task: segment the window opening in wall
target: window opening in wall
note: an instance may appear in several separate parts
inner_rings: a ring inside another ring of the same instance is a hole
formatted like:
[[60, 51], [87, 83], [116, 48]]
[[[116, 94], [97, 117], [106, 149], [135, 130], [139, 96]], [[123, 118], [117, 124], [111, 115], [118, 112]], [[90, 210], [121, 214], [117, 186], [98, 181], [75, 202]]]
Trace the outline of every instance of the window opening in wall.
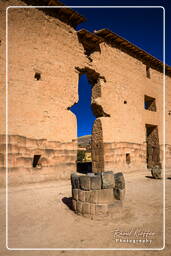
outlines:
[[125, 99], [124, 104], [127, 104], [127, 101]]
[[146, 95], [144, 97], [144, 107], [146, 110], [155, 111], [156, 111], [156, 99]]
[[146, 66], [146, 74], [147, 78], [149, 78], [150, 80], [151, 76], [150, 71], [150, 67], [148, 66]]
[[129, 164], [131, 163], [130, 153], [126, 153], [126, 163]]
[[34, 155], [32, 165], [33, 168], [40, 167], [39, 161], [41, 156], [42, 155]]
[[158, 126], [149, 124], [146, 124], [146, 134], [147, 152], [146, 156], [147, 158], [147, 168], [152, 168], [154, 166], [159, 165], [160, 167], [160, 152], [159, 141], [158, 130]]
[[36, 81], [37, 80], [40, 80], [41, 78], [41, 73], [40, 72], [36, 72], [34, 77]]

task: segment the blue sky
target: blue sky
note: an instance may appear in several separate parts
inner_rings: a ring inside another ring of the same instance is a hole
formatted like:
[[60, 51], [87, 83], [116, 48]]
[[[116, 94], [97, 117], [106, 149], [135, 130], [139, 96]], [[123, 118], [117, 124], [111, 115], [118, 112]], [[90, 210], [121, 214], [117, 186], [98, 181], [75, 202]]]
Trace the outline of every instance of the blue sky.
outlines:
[[[87, 21], [79, 25], [77, 29], [85, 28], [90, 31], [97, 30], [104, 28], [107, 28], [118, 34], [162, 61], [163, 61], [163, 8], [108, 8], [102, 9], [92, 8], [76, 9], [75, 10], [87, 18]], [[171, 44], [171, 35], [169, 33], [169, 29], [171, 26], [171, 1], [167, 0], [134, 0], [132, 1], [126, 0], [67, 0], [62, 0], [63, 3], [69, 6], [85, 6], [89, 5], [104, 6], [141, 6], [164, 6], [166, 13], [166, 63], [171, 65], [171, 51], [169, 51], [169, 47]], [[82, 76], [79, 82], [79, 103], [73, 107], [72, 110], [77, 116], [78, 130], [78, 136], [86, 135], [91, 133], [92, 126], [95, 119], [91, 111], [90, 105], [91, 99], [91, 86], [88, 82], [86, 76]]]

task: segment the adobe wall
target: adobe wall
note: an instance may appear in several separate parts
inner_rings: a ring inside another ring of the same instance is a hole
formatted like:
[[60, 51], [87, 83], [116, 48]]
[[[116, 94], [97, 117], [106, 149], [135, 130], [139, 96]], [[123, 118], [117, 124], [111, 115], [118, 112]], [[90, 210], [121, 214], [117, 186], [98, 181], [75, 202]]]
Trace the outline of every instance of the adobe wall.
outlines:
[[[94, 124], [92, 134], [92, 145], [93, 171], [119, 170], [125, 172], [132, 170], [138, 170], [147, 167], [146, 158], [146, 131], [145, 124], [158, 125], [159, 143], [161, 147], [160, 157], [162, 161], [163, 129], [162, 125], [163, 117], [162, 109], [163, 103], [163, 78], [162, 73], [150, 68], [151, 76], [150, 80], [146, 75], [146, 65], [120, 50], [105, 43], [100, 43], [100, 51], [96, 51], [88, 57], [84, 54], [84, 49], [78, 38], [77, 32], [70, 26], [38, 9], [17, 9], [9, 8], [8, 47], [9, 64], [8, 69], [8, 123], [9, 143], [8, 147], [9, 177], [11, 183], [39, 181], [60, 178], [70, 178], [70, 173], [76, 171], [77, 146], [76, 142], [77, 134], [77, 124], [76, 117], [68, 108], [78, 101], [78, 90], [79, 74], [85, 73], [93, 80], [92, 97], [92, 108], [97, 118]], [[0, 34], [1, 46], [0, 65], [4, 68], [0, 69], [0, 109], [2, 114], [0, 118], [0, 167], [2, 171], [6, 168], [5, 157], [5, 53], [5, 7], [9, 5], [26, 5], [21, 1], [12, 0], [8, 1], [1, 1], [0, 5], [1, 11], [1, 21]], [[171, 108], [171, 96], [168, 89], [171, 79], [167, 77], [167, 86], [166, 90], [168, 106], [166, 112], [167, 130], [167, 162], [169, 167], [171, 156], [170, 117], [167, 113]], [[144, 94], [156, 98], [157, 111], [155, 112], [144, 109]], [[40, 161], [37, 168], [32, 168], [34, 155], [41, 155]], [[41, 75], [40, 81], [35, 78], [36, 72]], [[127, 154], [129, 156], [130, 164], [126, 159]]]
[[[146, 129], [145, 124], [157, 125], [159, 133], [159, 145], [163, 144], [163, 126], [163, 74], [153, 69], [150, 69], [151, 76], [150, 80], [146, 75], [146, 65], [135, 58], [116, 48], [112, 47], [105, 43], [101, 43], [100, 46], [101, 52], [94, 52], [91, 56], [93, 66], [95, 70], [105, 77], [106, 81], [101, 83], [101, 97], [94, 96], [94, 102], [103, 107], [103, 111], [110, 116], [106, 117], [100, 117], [98, 118], [101, 123], [103, 136], [104, 164], [104, 170], [112, 170], [112, 168], [121, 169], [124, 171], [129, 170], [146, 168]], [[144, 95], [150, 96], [156, 99], [157, 112], [155, 112], [144, 109]], [[126, 164], [126, 154], [130, 154], [130, 164]], [[162, 159], [162, 150], [161, 152], [161, 161]], [[96, 159], [95, 154], [94, 157]]]
[[[70, 173], [75, 171], [77, 150], [76, 140], [77, 136], [77, 124], [76, 117], [68, 108], [78, 101], [78, 79], [79, 75], [75, 68], [85, 66], [87, 62], [82, 45], [78, 41], [76, 31], [70, 26], [59, 20], [47, 15], [43, 11], [36, 9], [28, 9], [10, 8], [8, 18], [8, 54], [9, 58], [8, 71], [8, 113], [9, 153], [9, 171], [13, 173], [11, 168], [14, 167], [18, 177], [23, 175], [24, 171], [21, 167], [26, 169], [25, 175], [29, 177], [32, 176], [31, 181], [37, 179], [37, 174], [42, 174], [45, 179], [50, 177], [50, 172], [53, 178], [70, 177]], [[12, 5], [26, 5], [21, 1], [2, 1], [0, 6], [3, 11], [1, 14], [1, 23], [0, 37], [2, 40], [1, 46], [2, 56], [0, 65], [4, 67], [0, 76], [3, 81], [1, 81], [1, 110], [5, 108], [5, 20], [5, 6]], [[5, 167], [5, 115], [3, 111], [0, 122], [1, 145], [0, 150], [1, 157], [0, 162], [1, 169]], [[32, 168], [33, 155], [41, 155], [40, 165], [41, 169]], [[35, 80], [35, 72], [41, 73], [41, 80]]]
[[165, 107], [166, 113], [166, 166], [167, 168], [171, 168], [171, 88], [171, 77], [166, 76], [166, 105], [165, 103], [166, 109]]

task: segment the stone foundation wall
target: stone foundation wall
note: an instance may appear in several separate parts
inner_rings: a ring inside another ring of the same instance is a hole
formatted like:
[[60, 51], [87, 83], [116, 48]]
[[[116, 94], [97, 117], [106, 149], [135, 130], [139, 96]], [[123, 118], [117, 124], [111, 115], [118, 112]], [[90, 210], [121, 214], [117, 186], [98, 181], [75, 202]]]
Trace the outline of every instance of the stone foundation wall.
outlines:
[[[49, 141], [45, 139], [33, 139], [22, 136], [14, 135], [8, 135], [8, 159], [9, 181], [11, 183], [34, 182], [52, 179], [69, 179], [70, 175], [76, 168], [77, 152], [77, 148], [76, 141], [72, 141], [67, 143], [63, 143], [56, 141]], [[5, 135], [0, 135], [0, 169], [1, 171], [5, 170], [6, 164], [6, 139]], [[35, 155], [40, 155], [40, 158], [36, 167], [33, 167], [33, 160]]]
[[105, 167], [105, 171], [111, 170], [113, 169], [118, 170], [122, 170], [123, 172], [136, 169], [142, 169], [146, 168], [147, 165], [146, 160], [146, 144], [131, 143], [125, 142], [115, 142], [111, 143], [104, 143], [104, 151]]

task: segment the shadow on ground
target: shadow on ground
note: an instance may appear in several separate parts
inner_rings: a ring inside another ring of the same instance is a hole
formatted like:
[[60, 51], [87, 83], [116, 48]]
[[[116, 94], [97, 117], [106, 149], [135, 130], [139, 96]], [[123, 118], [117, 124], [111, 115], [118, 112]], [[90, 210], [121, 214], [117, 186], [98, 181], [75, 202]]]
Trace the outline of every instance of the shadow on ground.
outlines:
[[145, 176], [146, 178], [155, 179], [153, 176]]
[[161, 180], [163, 178], [157, 178], [157, 179], [152, 176], [145, 176], [145, 177], [150, 179]]
[[63, 197], [62, 200], [63, 203], [71, 210], [72, 210], [72, 197]]

